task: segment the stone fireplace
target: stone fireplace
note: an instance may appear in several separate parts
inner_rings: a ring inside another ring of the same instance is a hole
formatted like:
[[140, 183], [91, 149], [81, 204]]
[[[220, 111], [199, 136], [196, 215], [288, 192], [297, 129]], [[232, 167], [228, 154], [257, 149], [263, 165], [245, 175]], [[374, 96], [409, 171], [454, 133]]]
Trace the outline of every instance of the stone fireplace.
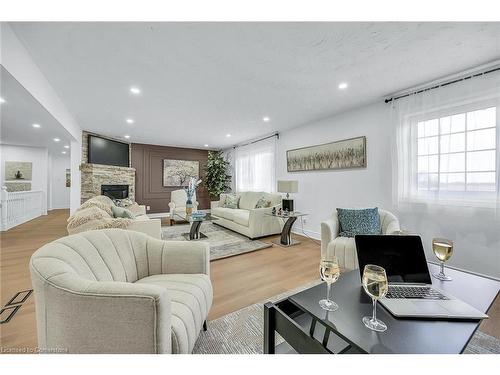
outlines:
[[[81, 177], [81, 203], [95, 196], [103, 194], [103, 186], [115, 186], [119, 185], [124, 186], [128, 186], [128, 198], [135, 202], [135, 168], [114, 166], [95, 164], [84, 163], [80, 165]], [[122, 194], [124, 189], [122, 188]]]

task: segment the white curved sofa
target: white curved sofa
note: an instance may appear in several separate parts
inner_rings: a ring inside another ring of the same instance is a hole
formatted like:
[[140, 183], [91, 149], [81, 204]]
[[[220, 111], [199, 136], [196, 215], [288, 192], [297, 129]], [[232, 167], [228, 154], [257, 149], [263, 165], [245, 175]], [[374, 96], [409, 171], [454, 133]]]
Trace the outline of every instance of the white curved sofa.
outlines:
[[[321, 255], [322, 257], [332, 252], [337, 258], [340, 267], [347, 270], [350, 270], [359, 268], [356, 249], [355, 241], [353, 237], [339, 237], [340, 226], [336, 210], [329, 219], [321, 223]], [[400, 230], [399, 222], [395, 215], [383, 209], [378, 209], [380, 220], [382, 234], [390, 234]]]
[[[265, 236], [281, 233], [281, 224], [279, 218], [266, 215], [267, 213], [271, 213], [273, 206], [277, 209], [281, 207], [282, 195], [263, 192], [241, 192], [235, 194], [239, 196], [239, 204], [237, 209], [223, 207], [227, 194], [220, 194], [220, 201], [211, 202], [211, 215], [217, 218], [213, 223], [224, 227], [239, 233], [252, 239]], [[271, 202], [271, 207], [263, 208], [255, 208], [258, 200], [263, 197]]]
[[209, 273], [209, 246], [202, 242], [165, 242], [138, 232], [119, 229], [107, 229], [84, 232], [61, 238], [38, 249], [31, 257], [30, 268], [35, 297], [38, 337], [38, 345], [41, 349], [56, 348], [72, 353], [190, 353], [207, 318], [212, 303], [213, 293]]

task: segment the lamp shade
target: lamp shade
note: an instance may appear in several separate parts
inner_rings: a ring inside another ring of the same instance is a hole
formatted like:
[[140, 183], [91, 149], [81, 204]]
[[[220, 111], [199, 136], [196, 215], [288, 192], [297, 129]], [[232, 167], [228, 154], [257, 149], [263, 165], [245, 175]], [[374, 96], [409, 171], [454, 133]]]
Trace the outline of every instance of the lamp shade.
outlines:
[[297, 193], [298, 191], [298, 181], [294, 180], [280, 180], [277, 182], [278, 188], [278, 192], [285, 193]]

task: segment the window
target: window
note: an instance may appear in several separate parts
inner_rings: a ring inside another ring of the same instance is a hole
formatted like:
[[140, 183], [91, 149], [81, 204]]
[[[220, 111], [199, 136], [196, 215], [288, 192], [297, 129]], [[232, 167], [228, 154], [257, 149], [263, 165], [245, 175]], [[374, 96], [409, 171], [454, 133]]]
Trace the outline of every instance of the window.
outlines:
[[494, 195], [498, 191], [497, 180], [497, 106], [491, 106], [484, 108], [476, 109], [469, 111], [456, 111], [440, 116], [433, 116], [415, 121], [416, 131], [416, 156], [416, 181], [417, 195], [426, 196], [437, 194], [453, 197], [454, 194], [463, 197], [476, 198], [489, 195]]
[[272, 192], [276, 190], [275, 173], [275, 159], [276, 139], [274, 137], [245, 146], [237, 147], [234, 153], [235, 187], [237, 192], [250, 191], [257, 191]]

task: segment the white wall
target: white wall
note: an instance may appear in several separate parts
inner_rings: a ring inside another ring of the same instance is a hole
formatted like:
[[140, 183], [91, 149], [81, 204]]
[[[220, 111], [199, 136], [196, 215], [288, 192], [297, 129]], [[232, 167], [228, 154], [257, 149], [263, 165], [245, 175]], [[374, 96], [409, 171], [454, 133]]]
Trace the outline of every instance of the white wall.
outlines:
[[[377, 103], [281, 133], [278, 143], [277, 168], [277, 179], [291, 179], [299, 181], [299, 193], [293, 194], [296, 209], [308, 213], [304, 229], [309, 236], [319, 238], [321, 221], [327, 218], [338, 207], [371, 207], [376, 206], [391, 210], [399, 217], [402, 228], [422, 236], [428, 260], [435, 260], [431, 250], [431, 241], [433, 237], [443, 237], [455, 240], [455, 252], [448, 264], [464, 269], [500, 278], [500, 214], [490, 209], [475, 209], [444, 207], [437, 207], [430, 209], [415, 205], [405, 208], [394, 206], [392, 200], [392, 183], [391, 144], [392, 130], [389, 106], [382, 103]], [[286, 166], [286, 150], [329, 142], [363, 135], [367, 137], [367, 167], [363, 169], [288, 173]], [[295, 231], [300, 232], [300, 224], [295, 226]]]
[[81, 128], [66, 107], [31, 57], [29, 53], [25, 48], [7, 22], [0, 22], [1, 47], [0, 54], [0, 62], [9, 72], [62, 126], [72, 135], [73, 139], [71, 148], [72, 154], [71, 172], [72, 176], [71, 208], [72, 212], [80, 206], [80, 171], [79, 171], [81, 148], [75, 153], [76, 148], [81, 144]]
[[[308, 234], [318, 238], [320, 234], [320, 223], [332, 214], [336, 207], [361, 207], [368, 206], [391, 207], [391, 159], [389, 133], [389, 123], [387, 117], [387, 107], [377, 104], [281, 133], [277, 149], [277, 180], [284, 179], [299, 180], [299, 194], [293, 194], [295, 209], [310, 214], [306, 218], [305, 228]], [[331, 171], [298, 172], [288, 173], [286, 163], [286, 151], [292, 149], [339, 140], [359, 136], [367, 136], [367, 168]]]
[[49, 155], [50, 162], [49, 165], [49, 192], [50, 190], [49, 199], [49, 209], [68, 209], [70, 206], [70, 188], [66, 186], [66, 169], [70, 169], [70, 158], [66, 156], [61, 156]]
[[2, 165], [1, 170], [1, 177], [2, 185], [5, 180], [5, 170], [4, 165], [5, 161], [11, 161], [32, 162], [32, 173], [31, 190], [40, 190], [44, 192], [43, 210], [47, 211], [48, 182], [48, 150], [45, 148], [18, 146], [7, 145], [1, 144], [0, 148]]

